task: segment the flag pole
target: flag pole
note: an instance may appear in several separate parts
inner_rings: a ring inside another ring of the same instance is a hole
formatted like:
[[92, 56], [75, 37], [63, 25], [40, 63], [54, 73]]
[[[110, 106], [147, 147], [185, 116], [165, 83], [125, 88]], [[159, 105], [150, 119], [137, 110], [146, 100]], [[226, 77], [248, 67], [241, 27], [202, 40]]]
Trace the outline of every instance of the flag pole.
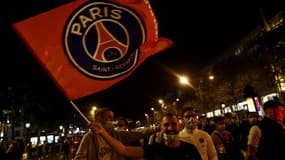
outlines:
[[84, 119], [89, 125], [90, 121], [79, 109], [76, 105], [76, 103], [75, 105], [73, 101], [70, 101], [70, 102], [72, 105]]

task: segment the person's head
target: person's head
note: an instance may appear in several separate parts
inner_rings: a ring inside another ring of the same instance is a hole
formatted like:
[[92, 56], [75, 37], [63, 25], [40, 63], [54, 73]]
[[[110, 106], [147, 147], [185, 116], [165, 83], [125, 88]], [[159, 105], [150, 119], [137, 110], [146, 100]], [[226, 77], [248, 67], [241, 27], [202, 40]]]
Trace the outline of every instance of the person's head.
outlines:
[[225, 113], [225, 118], [224, 119], [226, 124], [232, 124], [233, 122], [233, 116], [234, 118], [233, 113], [229, 112], [227, 113]]
[[265, 116], [271, 119], [276, 121], [281, 122], [283, 123], [284, 117], [284, 104], [281, 103], [275, 100], [270, 100], [266, 102], [265, 102], [263, 106], [264, 112], [265, 112]]
[[258, 120], [258, 113], [254, 112], [248, 112], [247, 117], [249, 123], [256, 123]]
[[215, 129], [219, 131], [222, 131], [226, 129], [225, 118], [221, 116], [216, 116], [218, 117], [214, 117], [214, 119], [213, 119], [215, 123]]
[[117, 117], [116, 120], [116, 128], [114, 129], [122, 131], [127, 131], [128, 129], [128, 123], [127, 119], [126, 119], [123, 117]]
[[68, 143], [69, 139], [68, 141], [68, 138], [64, 138], [64, 142], [63, 140], [64, 143]]
[[181, 124], [179, 123], [179, 119], [177, 115], [173, 113], [165, 113], [162, 117], [161, 119], [160, 128], [164, 133], [171, 134], [178, 134], [181, 128]]
[[182, 111], [182, 115], [183, 121], [184, 126], [188, 129], [195, 129], [197, 127], [198, 123], [197, 113], [193, 107], [184, 107]]
[[199, 117], [199, 122], [201, 125], [205, 125], [208, 124], [208, 120], [206, 116], [204, 115], [203, 115]]
[[95, 121], [96, 121], [102, 124], [104, 128], [108, 129], [109, 128], [113, 127], [114, 118], [114, 114], [112, 110], [113, 109], [107, 108], [101, 108], [98, 110], [96, 110], [95, 115]]
[[181, 124], [179, 123], [179, 119], [177, 115], [173, 113], [167, 113], [163, 115], [161, 120], [160, 127], [161, 132], [165, 133], [164, 134], [163, 137], [166, 144], [171, 144], [177, 141], [178, 139], [178, 134], [181, 128]]

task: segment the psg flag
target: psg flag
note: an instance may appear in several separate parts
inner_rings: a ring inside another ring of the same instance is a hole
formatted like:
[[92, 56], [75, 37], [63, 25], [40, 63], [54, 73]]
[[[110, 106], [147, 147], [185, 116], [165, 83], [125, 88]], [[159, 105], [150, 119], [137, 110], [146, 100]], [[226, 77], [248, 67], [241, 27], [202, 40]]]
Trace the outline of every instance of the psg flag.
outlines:
[[145, 59], [172, 46], [173, 42], [166, 38], [158, 37], [158, 27], [156, 19], [150, 4], [147, 0], [76, 0], [48, 11], [18, 22], [14, 23], [12, 27], [23, 41], [34, 56], [68, 99], [73, 100], [101, 91], [128, 77]]

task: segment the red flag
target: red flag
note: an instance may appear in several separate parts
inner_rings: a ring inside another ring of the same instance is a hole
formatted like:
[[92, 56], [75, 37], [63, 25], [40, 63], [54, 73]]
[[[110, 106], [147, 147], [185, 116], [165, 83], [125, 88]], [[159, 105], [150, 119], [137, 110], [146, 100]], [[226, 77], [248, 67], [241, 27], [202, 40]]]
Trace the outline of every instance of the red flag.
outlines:
[[68, 99], [72, 100], [101, 91], [126, 78], [148, 57], [172, 46], [173, 42], [166, 38], [159, 38], [157, 22], [148, 0], [98, 0], [94, 1], [78, 0], [43, 13], [13, 24], [13, 28], [23, 40], [36, 58], [48, 73]]

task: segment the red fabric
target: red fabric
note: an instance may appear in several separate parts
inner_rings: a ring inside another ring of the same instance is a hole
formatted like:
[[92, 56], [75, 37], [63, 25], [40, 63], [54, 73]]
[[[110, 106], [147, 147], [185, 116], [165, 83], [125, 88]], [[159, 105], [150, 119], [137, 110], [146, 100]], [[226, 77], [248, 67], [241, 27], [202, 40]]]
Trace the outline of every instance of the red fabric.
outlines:
[[125, 6], [131, 7], [133, 9], [142, 17], [146, 27], [146, 34], [147, 34], [145, 42], [140, 48], [139, 58], [137, 63], [132, 70], [122, 75], [112, 79], [98, 79], [87, 76], [81, 72], [79, 72], [69, 60], [64, 50], [63, 35], [65, 24], [71, 13], [88, 0], [76, 0], [78, 1], [71, 2], [46, 12], [13, 24], [14, 29], [28, 47], [32, 53], [54, 81], [60, 89], [69, 100], [74, 100], [103, 90], [126, 78], [148, 57], [154, 54], [162, 51], [172, 46], [173, 42], [166, 38], [158, 38], [158, 33], [157, 22], [150, 5], [147, 0], [114, 0], [109, 2], [115, 2]]

